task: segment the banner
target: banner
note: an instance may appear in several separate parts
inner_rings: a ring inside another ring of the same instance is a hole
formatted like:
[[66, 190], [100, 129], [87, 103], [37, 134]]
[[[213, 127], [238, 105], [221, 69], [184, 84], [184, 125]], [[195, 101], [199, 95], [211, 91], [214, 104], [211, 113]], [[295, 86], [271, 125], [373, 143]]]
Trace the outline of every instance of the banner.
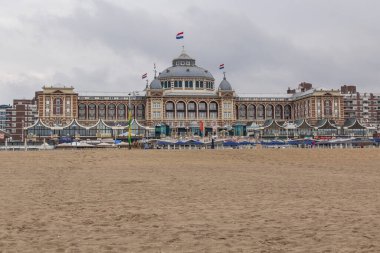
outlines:
[[200, 125], [199, 129], [200, 127], [200, 131], [202, 134], [203, 137], [204, 135], [204, 122], [202, 121], [200, 121], [199, 127]]

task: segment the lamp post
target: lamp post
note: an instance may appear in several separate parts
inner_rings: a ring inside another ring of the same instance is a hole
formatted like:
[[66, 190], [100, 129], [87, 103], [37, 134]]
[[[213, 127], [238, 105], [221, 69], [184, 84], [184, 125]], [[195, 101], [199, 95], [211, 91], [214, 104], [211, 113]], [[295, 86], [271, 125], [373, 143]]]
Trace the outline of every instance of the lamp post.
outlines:
[[72, 126], [74, 130], [74, 136], [75, 146], [77, 147], [76, 133], [76, 129], [77, 125], [74, 123]]
[[128, 124], [129, 122], [128, 127], [128, 149], [131, 150], [131, 139], [129, 138], [131, 138], [130, 134], [131, 136], [130, 130], [131, 132], [131, 125], [132, 121], [131, 112], [131, 93], [128, 93]]
[[[41, 130], [42, 126], [39, 122], [36, 126], [38, 130], [36, 131], [38, 131], [38, 139], [35, 140], [37, 141], [34, 142], [37, 142], [40, 138], [41, 134]], [[36, 138], [37, 138], [37, 137], [37, 135], [35, 135]]]
[[131, 125], [133, 118], [134, 120], [134, 115], [130, 114], [132, 113], [131, 106], [131, 94], [134, 98], [136, 94], [138, 95], [140, 94], [136, 91], [131, 91], [133, 92], [128, 93], [128, 121], [130, 120], [128, 128], [128, 132], [129, 144], [128, 148], [131, 149], [131, 145], [132, 123]]
[[21, 128], [22, 132], [21, 130], [22, 134], [21, 132], [22, 136], [22, 142], [24, 142], [24, 123], [25, 125], [24, 120], [22, 120], [22, 130]]

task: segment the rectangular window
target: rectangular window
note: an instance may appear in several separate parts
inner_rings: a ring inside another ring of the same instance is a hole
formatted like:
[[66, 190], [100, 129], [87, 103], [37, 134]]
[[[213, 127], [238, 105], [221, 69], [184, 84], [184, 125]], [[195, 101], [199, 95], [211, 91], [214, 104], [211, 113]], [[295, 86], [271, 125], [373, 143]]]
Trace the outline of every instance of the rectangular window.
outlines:
[[210, 118], [212, 119], [216, 119], [217, 117], [217, 112], [210, 112]]
[[205, 112], [199, 112], [199, 118], [206, 118], [207, 117], [207, 113]]
[[185, 117], [185, 113], [183, 112], [177, 112], [177, 118], [180, 119], [184, 119]]
[[174, 117], [174, 112], [166, 112], [166, 118], [169, 119], [173, 119]]
[[224, 105], [224, 109], [231, 109], [231, 103], [226, 103], [225, 101]]
[[156, 119], [160, 119], [161, 117], [160, 112], [153, 112], [153, 118]]
[[153, 109], [157, 109], [161, 108], [161, 107], [159, 102], [153, 102], [153, 107], [152, 105]]

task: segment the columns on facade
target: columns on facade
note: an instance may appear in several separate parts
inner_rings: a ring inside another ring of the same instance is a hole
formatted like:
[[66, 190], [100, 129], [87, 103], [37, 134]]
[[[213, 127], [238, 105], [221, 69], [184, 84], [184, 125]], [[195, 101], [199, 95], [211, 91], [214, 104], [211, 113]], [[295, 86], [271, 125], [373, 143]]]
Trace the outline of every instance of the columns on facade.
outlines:
[[62, 108], [62, 112], [63, 110], [62, 115], [64, 119], [66, 116], [66, 96], [63, 96], [62, 99], [62, 104], [63, 102]]

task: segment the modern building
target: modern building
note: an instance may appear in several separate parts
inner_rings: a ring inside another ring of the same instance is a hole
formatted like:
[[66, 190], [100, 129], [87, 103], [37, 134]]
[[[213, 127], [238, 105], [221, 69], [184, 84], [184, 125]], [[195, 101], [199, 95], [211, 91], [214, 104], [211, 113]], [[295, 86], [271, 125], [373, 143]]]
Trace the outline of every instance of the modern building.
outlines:
[[0, 105], [0, 128], [1, 130], [5, 130], [6, 128], [6, 109], [11, 108], [11, 106], [9, 105]]
[[34, 99], [14, 99], [12, 107], [6, 109], [6, 129], [10, 136], [12, 141], [24, 141], [24, 128], [34, 124], [38, 118], [37, 110], [37, 106]]
[[0, 143], [5, 143], [6, 141], [10, 136], [11, 135], [7, 132], [1, 129], [0, 130]]
[[341, 91], [344, 96], [344, 113], [345, 118], [350, 119], [355, 118], [359, 120], [363, 125], [375, 127], [380, 127], [380, 94], [370, 93], [363, 93], [357, 92], [356, 86], [350, 85], [352, 86], [345, 86], [347, 85], [341, 87]]

